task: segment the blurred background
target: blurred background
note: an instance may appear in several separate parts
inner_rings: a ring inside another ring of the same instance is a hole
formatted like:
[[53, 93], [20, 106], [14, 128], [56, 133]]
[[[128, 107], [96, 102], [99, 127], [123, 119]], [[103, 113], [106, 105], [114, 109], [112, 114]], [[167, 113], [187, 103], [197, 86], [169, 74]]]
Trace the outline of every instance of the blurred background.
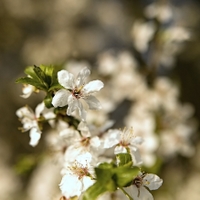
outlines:
[[[196, 200], [200, 199], [200, 190], [199, 186], [200, 174], [200, 141], [198, 124], [200, 117], [200, 29], [200, 0], [159, 0], [155, 1], [147, 0], [68, 0], [47, 1], [43, 0], [38, 1], [32, 0], [1, 0], [0, 5], [0, 90], [1, 94], [0, 105], [1, 118], [0, 123], [0, 200], [46, 199], [60, 199], [53, 195], [49, 197], [44, 194], [29, 198], [29, 193], [38, 193], [45, 190], [50, 191], [53, 186], [46, 188], [41, 186], [38, 190], [33, 187], [38, 181], [45, 184], [51, 174], [55, 174], [52, 179], [55, 184], [55, 191], [60, 179], [59, 170], [54, 166], [49, 168], [48, 161], [41, 162], [39, 155], [45, 151], [45, 143], [43, 139], [37, 147], [33, 148], [29, 146], [29, 135], [18, 130], [20, 123], [15, 114], [18, 108], [28, 104], [34, 107], [39, 101], [35, 94], [29, 100], [20, 98], [22, 86], [15, 83], [16, 78], [24, 76], [23, 72], [26, 66], [44, 64], [64, 65], [70, 61], [83, 62], [92, 67], [94, 71], [101, 72], [100, 66], [104, 66], [104, 71], [110, 67], [116, 66], [110, 60], [115, 59], [123, 51], [128, 52], [137, 64], [137, 68], [144, 81], [150, 88], [157, 78], [164, 77], [175, 83], [172, 87], [178, 88], [178, 102], [183, 103], [189, 103], [193, 111], [188, 118], [194, 122], [189, 125], [192, 130], [189, 140], [194, 150], [192, 154], [186, 156], [179, 153], [163, 162], [159, 169], [152, 168], [164, 181], [163, 186], [154, 193], [155, 199], [164, 200], [178, 200], [189, 199]], [[109, 115], [118, 121], [113, 110]], [[42, 178], [43, 170], [47, 170], [48, 174]], [[101, 73], [104, 78], [110, 73], [106, 74]], [[118, 70], [114, 68], [111, 72]]]

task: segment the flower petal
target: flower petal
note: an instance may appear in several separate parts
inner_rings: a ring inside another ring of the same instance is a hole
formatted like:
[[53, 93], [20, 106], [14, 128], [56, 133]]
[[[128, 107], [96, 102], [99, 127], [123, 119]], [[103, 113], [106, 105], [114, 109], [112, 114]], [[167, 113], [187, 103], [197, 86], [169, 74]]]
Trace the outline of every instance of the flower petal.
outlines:
[[88, 105], [89, 107], [89, 109], [96, 110], [97, 109], [101, 109], [102, 108], [100, 102], [99, 101], [95, 96], [91, 95], [89, 96], [88, 96], [85, 98], [84, 99]]
[[32, 110], [29, 106], [25, 106], [21, 108], [20, 108], [16, 111], [16, 115], [20, 118], [27, 117], [33, 119], [34, 119], [34, 112]]
[[126, 148], [120, 145], [118, 146], [116, 146], [114, 150], [114, 154], [126, 153], [127, 152]]
[[37, 145], [41, 137], [41, 131], [36, 128], [32, 128], [30, 131], [29, 136], [30, 136], [30, 140], [29, 144], [34, 147]]
[[68, 104], [67, 115], [71, 115], [72, 113], [73, 112], [77, 109], [78, 105], [78, 100], [71, 95], [70, 95], [68, 99]]
[[130, 143], [132, 145], [141, 145], [144, 141], [145, 140], [141, 137], [139, 136], [137, 136], [131, 140]]
[[104, 140], [104, 148], [110, 148], [114, 146], [120, 142], [120, 135], [121, 131], [117, 130], [110, 130], [106, 136]]
[[59, 183], [60, 190], [61, 188], [62, 193], [67, 199], [69, 198], [77, 195], [78, 197], [81, 193], [82, 189], [82, 184], [80, 180], [79, 180], [77, 176], [68, 174], [67, 174], [63, 176], [60, 185]]
[[86, 77], [87, 78], [90, 74], [90, 70], [86, 67], [82, 69], [79, 73], [76, 80], [76, 86], [79, 87], [85, 84]]
[[58, 81], [60, 84], [61, 85], [65, 88], [68, 89], [73, 89], [74, 87], [74, 75], [70, 73], [66, 70], [63, 70], [59, 71], [57, 75], [58, 75]]
[[36, 88], [33, 86], [28, 84], [27, 86], [26, 84], [22, 90], [22, 93], [24, 94], [20, 95], [22, 98], [26, 98], [30, 97], [30, 95], [34, 92]]
[[94, 80], [92, 81], [91, 81], [84, 86], [82, 90], [84, 94], [88, 94], [96, 92], [102, 89], [104, 86], [103, 82], [99, 80]]
[[58, 91], [55, 93], [55, 95], [52, 100], [52, 105], [55, 107], [62, 107], [66, 106], [68, 102], [68, 98], [70, 94], [70, 92], [64, 89], [62, 89]]
[[42, 103], [38, 104], [35, 110], [35, 115], [38, 119], [40, 116], [40, 115], [45, 108], [45, 105], [43, 101]]
[[68, 104], [67, 115], [71, 115], [73, 111], [74, 112], [76, 110], [78, 110], [79, 115], [84, 122], [86, 119], [86, 112], [84, 108], [83, 107], [82, 103], [71, 95], [69, 97]]
[[131, 146], [129, 147], [130, 151], [130, 152], [134, 165], [138, 166], [142, 164], [143, 162], [141, 158], [141, 156], [139, 150], [136, 148]]
[[81, 190], [85, 191], [86, 190], [95, 183], [95, 180], [93, 180], [88, 176], [84, 176], [82, 180], [83, 185], [83, 189]]
[[135, 185], [131, 185], [131, 186], [123, 188], [134, 200], [152, 200], [154, 199], [152, 195], [147, 189], [142, 186], [139, 188], [138, 189]]
[[144, 177], [143, 181], [145, 186], [149, 188], [151, 190], [155, 190], [157, 189], [162, 185], [163, 181], [160, 177], [154, 174], [148, 174]]

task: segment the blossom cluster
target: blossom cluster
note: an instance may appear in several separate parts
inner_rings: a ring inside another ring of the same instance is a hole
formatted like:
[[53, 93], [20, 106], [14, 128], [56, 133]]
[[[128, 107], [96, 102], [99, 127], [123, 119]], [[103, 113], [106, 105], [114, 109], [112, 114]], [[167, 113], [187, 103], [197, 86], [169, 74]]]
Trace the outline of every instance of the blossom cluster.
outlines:
[[[108, 114], [110, 110], [109, 105], [107, 105], [108, 111], [104, 109], [100, 102], [94, 95], [104, 87], [103, 81], [98, 80], [86, 81], [90, 74], [90, 70], [86, 67], [82, 68], [76, 77], [66, 69], [56, 71], [53, 66], [36, 66], [28, 67], [24, 72], [29, 76], [18, 79], [17, 82], [25, 84], [22, 97], [27, 98], [31, 96], [32, 92], [42, 90], [46, 93], [44, 101], [37, 106], [34, 111], [28, 106], [22, 107], [15, 112], [23, 124], [22, 131], [29, 131], [30, 139], [30, 145], [34, 147], [38, 144], [42, 135], [44, 123], [49, 123], [50, 129], [48, 139], [48, 144], [52, 151], [56, 153], [57, 163], [61, 168], [61, 180], [59, 186], [61, 193], [60, 200], [81, 199], [81, 200], [98, 199], [111, 199], [115, 196], [116, 198], [137, 200], [146, 199], [154, 199], [149, 190], [157, 190], [162, 184], [163, 180], [156, 175], [151, 173], [146, 173], [142, 171], [143, 158], [141, 155], [141, 149], [146, 138], [137, 133], [138, 129], [131, 125], [127, 128], [121, 129], [112, 128], [114, 122], [108, 119]], [[102, 102], [107, 101], [109, 97], [112, 105], [116, 105], [114, 101], [116, 94], [111, 93], [116, 91], [111, 91], [110, 95], [99, 96]], [[125, 90], [121, 97], [127, 92]], [[95, 111], [101, 109], [99, 112]], [[120, 99], [116, 98], [116, 101]]]
[[179, 89], [176, 83], [165, 76], [159, 76], [155, 78], [151, 84], [148, 84], [146, 76], [139, 71], [138, 63], [135, 58], [130, 52], [126, 51], [115, 53], [111, 51], [108, 51], [99, 56], [98, 71], [102, 78], [107, 79], [107, 86], [104, 90], [104, 95], [100, 101], [105, 102], [109, 100], [113, 102], [111, 106], [108, 106], [110, 114], [125, 101], [128, 102], [129, 106], [124, 117], [123, 124], [127, 127], [133, 126], [135, 133], [144, 139], [143, 145], [139, 146], [143, 160], [143, 164], [147, 167], [151, 167], [157, 164], [159, 161], [166, 162], [180, 154], [185, 157], [190, 157], [194, 155], [195, 149], [192, 141], [192, 137], [197, 129], [197, 123], [193, 117], [194, 111], [193, 107], [188, 103], [181, 103], [179, 99]]
[[185, 46], [186, 42], [191, 40], [194, 37], [190, 29], [188, 29], [186, 24], [176, 17], [178, 11], [172, 4], [167, 1], [165, 2], [154, 2], [150, 4], [144, 8], [144, 18], [136, 19], [133, 25], [131, 33], [135, 49], [143, 55], [151, 55], [149, 56], [143, 56], [149, 61], [149, 65], [152, 65], [152, 67], [161, 68], [170, 68], [174, 67], [176, 59], [175, 59], [178, 54], [182, 51]]

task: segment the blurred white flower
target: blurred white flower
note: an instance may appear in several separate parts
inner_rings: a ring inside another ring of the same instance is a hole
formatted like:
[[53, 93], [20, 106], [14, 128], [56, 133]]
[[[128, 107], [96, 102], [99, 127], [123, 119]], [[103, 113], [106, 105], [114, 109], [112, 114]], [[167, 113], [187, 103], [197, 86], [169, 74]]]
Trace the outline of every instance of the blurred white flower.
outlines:
[[30, 96], [32, 93], [37, 91], [38, 90], [34, 87], [36, 86], [34, 86], [27, 84], [23, 86], [25, 87], [22, 88], [22, 95], [19, 95], [23, 98], [27, 98], [30, 97]]
[[155, 31], [155, 25], [151, 22], [144, 22], [140, 20], [139, 20], [135, 22], [132, 28], [132, 32], [133, 42], [136, 49], [140, 52], [145, 52], [148, 48], [149, 41], [151, 40]]
[[142, 144], [143, 140], [142, 138], [133, 134], [133, 130], [132, 128], [128, 129], [125, 128], [123, 131], [119, 130], [109, 130], [107, 134], [105, 136], [104, 144], [104, 148], [110, 148], [115, 146], [114, 152], [115, 154], [124, 153], [130, 153], [132, 157], [134, 164], [134, 165], [138, 165], [142, 163], [138, 149], [138, 145]]
[[82, 158], [79, 157], [78, 160], [84, 160], [84, 162], [80, 163], [76, 160], [73, 165], [66, 165], [62, 172], [64, 175], [62, 178], [61, 182], [59, 185], [63, 195], [67, 198], [73, 197], [76, 196], [80, 196], [82, 192], [86, 190], [89, 187], [94, 184], [93, 176], [94, 172], [92, 167], [90, 165], [90, 160], [91, 162], [90, 155], [88, 158], [88, 154], [86, 154], [81, 156]]
[[100, 109], [101, 107], [100, 103], [93, 94], [98, 91], [102, 89], [104, 85], [100, 80], [93, 80], [86, 84], [85, 83], [86, 78], [88, 77], [90, 73], [89, 69], [85, 67], [80, 71], [78, 75], [75, 79], [73, 74], [70, 73], [66, 70], [62, 70], [58, 72], [58, 82], [66, 89], [61, 89], [55, 93], [55, 95], [53, 98], [52, 103], [54, 107], [63, 107], [67, 105], [68, 105], [67, 111], [67, 115], [71, 115], [75, 110], [78, 110], [78, 112], [82, 120], [86, 120], [86, 111], [83, 106], [81, 101], [83, 98], [88, 105], [90, 110], [91, 109]]
[[149, 5], [145, 8], [145, 15], [149, 18], [156, 18], [161, 22], [167, 22], [171, 20], [173, 16], [173, 12], [172, 7], [168, 4], [160, 3], [162, 4], [155, 3], [153, 3]]
[[35, 110], [35, 112], [28, 106], [23, 107], [19, 109], [16, 111], [16, 115], [18, 116], [21, 121], [21, 122], [23, 125], [22, 131], [25, 131], [23, 132], [30, 130], [30, 140], [29, 144], [32, 146], [36, 146], [38, 143], [40, 139], [41, 135], [41, 130], [40, 123], [39, 125], [41, 114], [43, 118], [44, 117], [45, 120], [49, 120], [51, 121], [55, 116], [55, 115], [52, 110], [53, 109], [47, 109], [45, 106], [44, 102], [43, 102], [39, 104], [38, 105]]
[[89, 153], [92, 157], [91, 157], [93, 162], [95, 163], [97, 162], [97, 158], [103, 151], [102, 141], [100, 140], [98, 136], [91, 136], [91, 134], [88, 128], [85, 124], [86, 123], [81, 122], [78, 127], [81, 133], [78, 133], [73, 135], [73, 139], [71, 140], [71, 144], [66, 150], [64, 157], [66, 162], [69, 163], [73, 163], [77, 158], [78, 157], [85, 155]]
[[157, 176], [158, 175], [152, 174], [145, 174], [141, 173], [134, 179], [131, 186], [124, 188], [125, 191], [135, 200], [152, 200], [154, 199], [152, 195], [146, 188], [147, 188], [150, 190], [155, 190], [159, 188], [162, 184], [163, 182], [164, 181]]
[[113, 56], [111, 51], [107, 51], [109, 52], [105, 52], [99, 55], [98, 60], [98, 65], [99, 63], [98, 69], [99, 73], [105, 76], [111, 75], [112, 76], [114, 75], [117, 70], [118, 72], [118, 64], [117, 59]]
[[184, 156], [190, 157], [194, 155], [195, 151], [195, 148], [190, 140], [190, 139], [193, 129], [183, 124], [179, 124], [172, 129], [162, 131], [161, 134], [161, 148], [160, 150], [163, 155], [167, 157], [172, 157], [176, 155], [176, 154], [180, 154]]

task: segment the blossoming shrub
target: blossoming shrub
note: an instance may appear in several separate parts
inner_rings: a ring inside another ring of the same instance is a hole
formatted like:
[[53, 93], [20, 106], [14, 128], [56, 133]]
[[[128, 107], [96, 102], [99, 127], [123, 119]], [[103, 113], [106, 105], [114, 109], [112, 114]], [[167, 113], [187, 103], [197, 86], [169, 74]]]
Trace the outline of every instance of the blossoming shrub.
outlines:
[[[22, 107], [15, 112], [23, 124], [22, 131], [29, 131], [30, 137], [30, 146], [36, 146], [41, 138], [44, 124], [48, 123], [50, 127], [56, 134], [54, 134], [54, 143], [51, 144], [51, 148], [59, 150], [61, 154], [61, 158], [58, 164], [62, 167], [61, 172], [62, 178], [59, 186], [62, 194], [59, 200], [82, 199], [80, 200], [111, 199], [116, 198], [133, 200], [154, 199], [149, 190], [156, 190], [161, 186], [163, 181], [155, 174], [143, 172], [141, 167], [143, 162], [141, 155], [140, 150], [145, 138], [141, 137], [134, 131], [132, 127], [121, 129], [111, 129], [113, 122], [107, 119], [107, 114], [105, 109], [103, 113], [97, 111], [90, 116], [90, 110], [97, 110], [102, 108], [100, 102], [94, 95], [104, 87], [103, 81], [95, 80], [88, 82], [86, 80], [90, 74], [90, 70], [86, 67], [82, 68], [76, 76], [65, 69], [58, 70], [57, 67], [40, 65], [41, 66], [31, 66], [26, 68], [25, 73], [28, 75], [16, 81], [25, 85], [21, 97], [26, 98], [30, 97], [32, 92], [39, 91], [45, 92], [45, 97], [43, 102], [39, 103], [34, 112], [29, 106]], [[98, 125], [91, 122], [98, 122], [98, 118], [103, 118], [102, 122]]]

